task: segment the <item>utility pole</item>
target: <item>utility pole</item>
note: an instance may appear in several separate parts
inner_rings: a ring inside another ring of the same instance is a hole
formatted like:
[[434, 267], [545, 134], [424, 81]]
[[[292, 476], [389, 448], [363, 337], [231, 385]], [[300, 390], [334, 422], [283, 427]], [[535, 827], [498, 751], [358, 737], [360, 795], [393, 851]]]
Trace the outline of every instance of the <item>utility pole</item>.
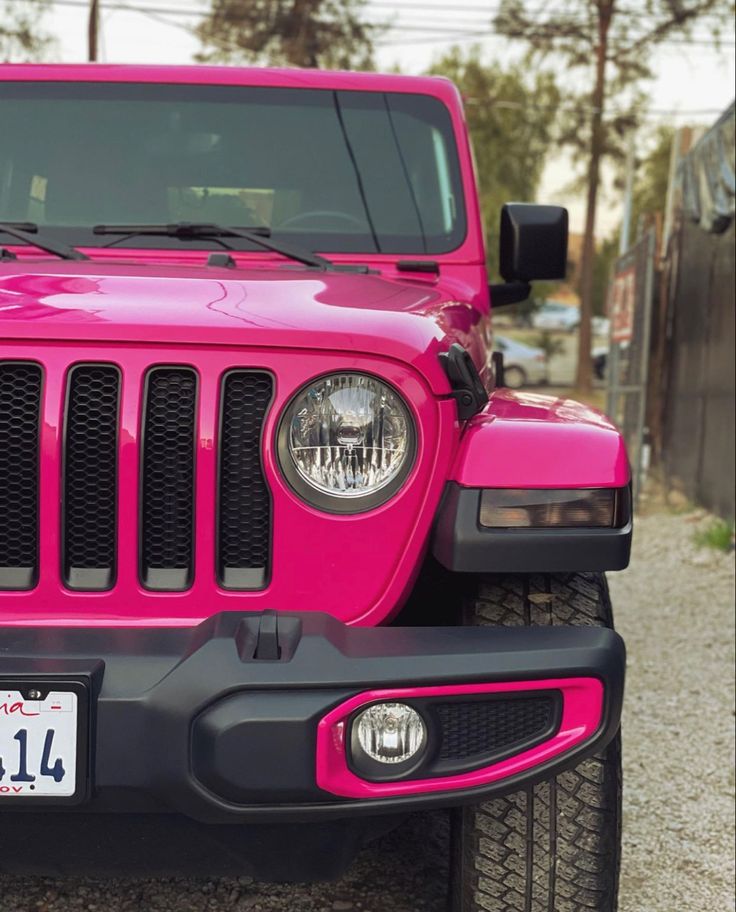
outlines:
[[627, 148], [625, 185], [624, 208], [620, 240], [619, 255], [623, 255], [629, 248], [631, 235], [631, 225], [633, 202], [633, 195], [634, 175], [636, 167], [635, 158], [635, 133], [632, 129], [629, 135], [629, 139]]
[[609, 33], [614, 13], [614, 0], [599, 0], [596, 4], [598, 20], [597, 24], [598, 38], [596, 46], [596, 62], [594, 87], [591, 99], [592, 109], [590, 148], [590, 159], [588, 171], [586, 213], [578, 292], [580, 297], [580, 319], [578, 341], [578, 352], [575, 387], [584, 396], [592, 390], [592, 363], [590, 355], [592, 340], [591, 326], [594, 272], [596, 212], [600, 177], [601, 159], [604, 153], [605, 139], [604, 109], [606, 97], [606, 68], [609, 61]]
[[98, 58], [98, 41], [99, 19], [99, 0], [90, 0], [88, 20], [88, 61], [96, 61]]

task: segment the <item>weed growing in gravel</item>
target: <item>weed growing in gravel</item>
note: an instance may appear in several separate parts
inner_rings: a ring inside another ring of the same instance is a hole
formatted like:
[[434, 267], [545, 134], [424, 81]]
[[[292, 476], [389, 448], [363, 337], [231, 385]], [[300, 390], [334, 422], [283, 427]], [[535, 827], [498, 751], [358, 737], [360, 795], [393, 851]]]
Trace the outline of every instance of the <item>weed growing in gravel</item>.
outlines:
[[731, 551], [734, 547], [734, 523], [721, 519], [713, 519], [708, 525], [696, 532], [694, 538], [695, 543], [702, 547], [711, 547], [726, 552]]

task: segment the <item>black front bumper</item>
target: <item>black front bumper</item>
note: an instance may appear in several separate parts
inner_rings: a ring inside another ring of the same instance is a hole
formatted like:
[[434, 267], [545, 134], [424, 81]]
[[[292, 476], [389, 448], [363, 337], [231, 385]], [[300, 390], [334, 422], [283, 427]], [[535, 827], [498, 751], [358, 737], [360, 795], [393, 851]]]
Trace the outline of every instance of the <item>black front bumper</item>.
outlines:
[[[82, 683], [89, 693], [88, 727], [83, 746], [83, 787], [72, 806], [47, 805], [40, 800], [0, 800], [0, 814], [107, 812], [177, 813], [207, 824], [323, 821], [361, 814], [392, 814], [429, 806], [460, 804], [546, 778], [604, 746], [618, 730], [623, 693], [625, 655], [622, 640], [611, 630], [595, 628], [349, 628], [329, 616], [316, 614], [287, 615], [226, 613], [211, 618], [194, 628], [6, 628], [0, 632], [0, 682], [20, 682], [43, 687], [61, 681]], [[561, 756], [518, 775], [471, 789], [356, 800], [341, 798], [320, 789], [316, 781], [316, 724], [337, 705], [366, 690], [581, 677], [599, 679], [604, 687], [603, 715], [595, 735]]]

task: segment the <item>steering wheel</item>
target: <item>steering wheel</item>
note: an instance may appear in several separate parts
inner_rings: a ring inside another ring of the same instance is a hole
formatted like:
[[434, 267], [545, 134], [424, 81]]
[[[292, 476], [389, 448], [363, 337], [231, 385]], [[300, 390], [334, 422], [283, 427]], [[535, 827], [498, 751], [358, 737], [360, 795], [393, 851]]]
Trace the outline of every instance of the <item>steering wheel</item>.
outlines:
[[365, 230], [366, 226], [365, 222], [350, 214], [344, 212], [333, 210], [310, 210], [298, 214], [289, 218], [275, 226], [279, 230], [283, 230], [290, 227], [295, 227], [303, 222], [315, 219], [326, 219], [341, 220]]

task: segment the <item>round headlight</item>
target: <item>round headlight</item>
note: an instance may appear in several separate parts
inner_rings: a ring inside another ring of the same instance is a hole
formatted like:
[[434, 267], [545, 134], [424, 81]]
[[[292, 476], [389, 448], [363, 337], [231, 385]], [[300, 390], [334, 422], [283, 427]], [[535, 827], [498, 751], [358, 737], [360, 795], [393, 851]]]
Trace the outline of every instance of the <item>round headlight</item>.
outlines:
[[305, 500], [322, 509], [337, 512], [358, 512], [378, 506], [395, 493], [411, 469], [415, 447], [414, 426], [408, 409], [401, 397], [392, 387], [373, 376], [359, 373], [329, 374], [312, 382], [297, 394], [286, 409], [279, 431], [279, 457], [284, 474], [295, 489]]

